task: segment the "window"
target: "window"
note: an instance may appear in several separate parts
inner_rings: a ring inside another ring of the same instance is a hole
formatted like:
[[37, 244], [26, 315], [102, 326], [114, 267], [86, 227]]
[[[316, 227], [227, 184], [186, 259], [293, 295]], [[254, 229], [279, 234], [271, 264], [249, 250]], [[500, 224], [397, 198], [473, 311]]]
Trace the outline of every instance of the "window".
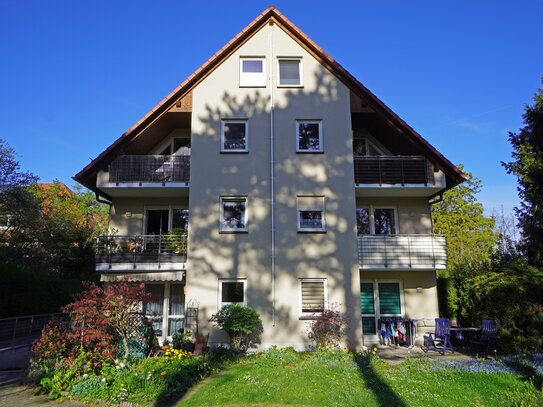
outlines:
[[221, 152], [248, 152], [247, 125], [247, 120], [223, 120], [221, 127]]
[[292, 58], [290, 59], [279, 59], [278, 62], [279, 72], [278, 76], [279, 80], [279, 86], [290, 87], [299, 87], [303, 86], [302, 78], [301, 59], [299, 58]]
[[265, 62], [265, 58], [261, 57], [241, 57], [240, 60], [240, 87], [266, 87]]
[[355, 156], [380, 156], [387, 155], [383, 151], [367, 138], [353, 138], [353, 152]]
[[220, 307], [231, 304], [239, 304], [246, 305], [246, 279], [234, 279], [230, 280], [219, 280], [219, 289]]
[[5, 230], [10, 228], [13, 216], [12, 215], [8, 215], [0, 214], [0, 230]]
[[325, 212], [324, 197], [312, 196], [297, 196], [298, 226], [298, 232], [321, 232], [325, 231]]
[[401, 288], [400, 282], [394, 281], [362, 281], [360, 285], [360, 301], [362, 317], [362, 326], [364, 335], [377, 335], [377, 323], [379, 318], [384, 317], [403, 317], [402, 309]]
[[365, 235], [369, 234], [382, 235], [388, 235], [397, 234], [397, 226], [396, 212], [394, 208], [378, 208], [372, 207], [368, 208], [361, 207], [356, 209], [357, 213], [357, 231], [358, 235]]
[[178, 232], [188, 232], [189, 214], [189, 209], [176, 208], [171, 206], [157, 207], [150, 206], [145, 208], [144, 229], [144, 234], [149, 235], [165, 235], [174, 228]]
[[171, 154], [180, 155], [190, 155], [191, 151], [191, 141], [190, 137], [177, 137], [172, 139], [170, 143], [161, 151], [160, 151], [159, 155], [173, 155]]
[[301, 316], [311, 316], [323, 312], [327, 306], [327, 281], [324, 279], [300, 279], [301, 299]]
[[320, 120], [298, 120], [296, 123], [296, 143], [297, 152], [323, 152], [322, 133], [322, 124]]
[[220, 206], [220, 232], [247, 232], [247, 197], [221, 197]]
[[156, 336], [163, 340], [170, 338], [176, 333], [181, 332], [184, 327], [184, 312], [185, 302], [184, 285], [179, 283], [167, 283], [163, 284], [145, 284], [145, 291], [151, 295], [151, 300], [144, 305], [144, 313], [151, 322]]

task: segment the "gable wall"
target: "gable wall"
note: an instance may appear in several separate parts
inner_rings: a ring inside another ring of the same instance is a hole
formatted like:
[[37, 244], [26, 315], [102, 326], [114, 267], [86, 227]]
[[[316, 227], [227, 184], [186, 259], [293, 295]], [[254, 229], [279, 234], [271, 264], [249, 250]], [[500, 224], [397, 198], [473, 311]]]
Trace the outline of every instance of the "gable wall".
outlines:
[[[218, 282], [220, 278], [247, 278], [248, 304], [257, 308], [264, 321], [264, 345], [279, 344], [284, 340], [303, 348], [306, 339], [305, 322], [299, 319], [299, 278], [327, 278], [329, 303], [337, 303], [353, 318], [353, 332], [359, 332], [358, 275], [356, 252], [355, 191], [352, 183], [345, 180], [354, 180], [352, 160], [352, 138], [348, 89], [277, 26], [265, 26], [193, 90], [191, 182], [190, 193], [189, 257], [187, 279], [187, 299], [196, 298], [200, 301], [200, 328], [207, 332], [206, 320], [218, 310]], [[248, 196], [249, 233], [245, 234], [219, 234], [219, 197], [227, 194]], [[296, 195], [325, 195], [327, 232], [323, 234], [301, 234], [297, 232]], [[270, 91], [273, 91], [274, 104], [276, 235], [276, 326], [272, 327], [270, 182]], [[220, 154], [220, 122], [221, 118], [249, 118], [249, 154]], [[239, 88], [239, 56], [267, 56], [266, 69], [273, 68], [274, 84], [265, 88]], [[295, 146], [296, 119], [322, 119], [324, 154], [297, 154]], [[294, 56], [303, 58], [303, 88], [277, 88], [275, 83], [277, 72], [277, 56]], [[269, 60], [270, 29], [272, 31], [273, 57]], [[221, 339], [216, 334], [210, 341]]]

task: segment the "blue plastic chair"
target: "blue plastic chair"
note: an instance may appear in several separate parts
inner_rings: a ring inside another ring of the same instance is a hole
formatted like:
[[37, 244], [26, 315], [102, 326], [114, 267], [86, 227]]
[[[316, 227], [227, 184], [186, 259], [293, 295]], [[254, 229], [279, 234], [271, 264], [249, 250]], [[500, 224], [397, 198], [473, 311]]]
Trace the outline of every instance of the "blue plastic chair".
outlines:
[[[445, 318], [435, 318], [435, 332], [424, 335], [424, 342], [423, 351], [427, 352], [431, 350], [436, 350], [442, 354], [446, 352], [447, 348], [454, 354], [454, 349], [452, 346], [450, 338], [450, 323], [449, 319]], [[437, 348], [436, 344], [441, 346], [441, 348]], [[430, 346], [434, 347], [430, 350]]]
[[478, 352], [485, 344], [486, 346], [483, 354], [486, 359], [490, 350], [494, 346], [497, 335], [498, 326], [497, 321], [493, 320], [482, 320], [482, 328], [479, 337], [471, 341], [470, 342], [468, 353], [471, 355], [473, 347], [477, 347]]

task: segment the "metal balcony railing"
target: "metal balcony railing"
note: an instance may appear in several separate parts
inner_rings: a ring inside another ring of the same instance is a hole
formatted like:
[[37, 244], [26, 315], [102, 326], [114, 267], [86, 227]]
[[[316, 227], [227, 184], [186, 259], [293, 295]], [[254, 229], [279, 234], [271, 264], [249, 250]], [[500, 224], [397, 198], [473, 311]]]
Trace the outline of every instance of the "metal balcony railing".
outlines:
[[187, 235], [150, 235], [128, 236], [109, 236], [101, 236], [96, 239], [95, 252], [95, 260], [97, 264], [110, 263], [131, 263], [135, 264], [142, 263], [173, 263], [186, 262], [187, 258]]
[[109, 171], [109, 183], [126, 183], [139, 182], [160, 183], [189, 182], [190, 178], [190, 156], [162, 155], [120, 155], [110, 164]]
[[358, 252], [360, 268], [367, 269], [382, 269], [386, 268], [395, 269], [445, 269], [447, 262], [446, 240], [444, 236], [438, 235], [358, 235]]
[[435, 184], [433, 166], [425, 157], [413, 156], [354, 156], [354, 162], [355, 184], [376, 184], [380, 185], [387, 184], [398, 184], [402, 185], [409, 184]]

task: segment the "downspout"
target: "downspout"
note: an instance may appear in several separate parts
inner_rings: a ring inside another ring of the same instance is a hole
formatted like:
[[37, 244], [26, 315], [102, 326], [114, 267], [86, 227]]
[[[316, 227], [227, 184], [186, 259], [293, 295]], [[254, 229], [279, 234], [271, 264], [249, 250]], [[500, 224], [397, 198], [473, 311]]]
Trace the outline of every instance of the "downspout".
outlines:
[[275, 281], [276, 277], [275, 272], [275, 201], [274, 156], [274, 118], [273, 77], [273, 60], [272, 43], [273, 22], [270, 22], [269, 27], [269, 68], [270, 104], [270, 169], [271, 177], [270, 181], [271, 203], [271, 276], [272, 312], [272, 326], [275, 326], [275, 314], [276, 302]]

